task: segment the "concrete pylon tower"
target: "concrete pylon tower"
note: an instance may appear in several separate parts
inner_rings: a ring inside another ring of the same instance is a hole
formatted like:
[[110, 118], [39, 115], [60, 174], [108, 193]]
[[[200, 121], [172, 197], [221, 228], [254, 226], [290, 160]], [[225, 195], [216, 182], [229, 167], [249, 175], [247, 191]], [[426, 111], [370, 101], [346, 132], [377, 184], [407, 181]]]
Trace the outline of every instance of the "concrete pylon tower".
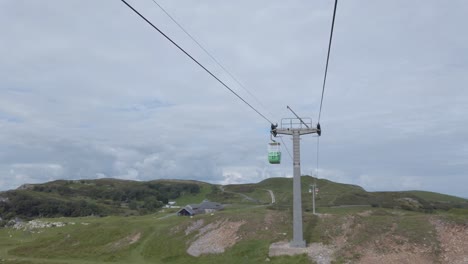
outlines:
[[[316, 133], [320, 135], [321, 134], [320, 125], [316, 128], [312, 128], [311, 119], [299, 118], [288, 118], [282, 119], [280, 128], [275, 127], [271, 131], [273, 135], [279, 134], [288, 135], [292, 135], [293, 145], [293, 238], [289, 245], [292, 247], [305, 247], [306, 243], [303, 237], [302, 201], [301, 196], [301, 178], [300, 155], [300, 136], [303, 135]], [[310, 119], [310, 124], [307, 124], [304, 120], [309, 121]]]

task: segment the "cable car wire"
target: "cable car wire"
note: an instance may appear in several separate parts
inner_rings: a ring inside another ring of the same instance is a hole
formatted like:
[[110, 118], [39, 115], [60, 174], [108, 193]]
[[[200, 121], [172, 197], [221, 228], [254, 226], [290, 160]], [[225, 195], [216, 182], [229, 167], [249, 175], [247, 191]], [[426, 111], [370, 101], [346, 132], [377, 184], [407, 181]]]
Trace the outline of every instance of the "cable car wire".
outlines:
[[271, 121], [265, 116], [250, 104], [221, 80], [191, 55], [186, 51], [167, 35], [151, 22], [144, 16], [140, 13], [132, 6], [124, 0], [121, 0], [123, 3], [139, 16], [146, 22], [162, 35], [187, 56], [193, 61], [210, 75], [227, 89], [242, 101], [259, 115], [271, 124], [273, 124], [273, 122]]
[[292, 162], [293, 160], [293, 159], [292, 155], [291, 155], [289, 150], [287, 146], [284, 142], [282, 138], [282, 136], [279, 137], [283, 144]]
[[[318, 125], [320, 122], [322, 109], [324, 93], [326, 84], [328, 69], [330, 54], [333, 36], [336, 13], [338, 0], [335, 0], [334, 8], [331, 27], [330, 34], [328, 49], [326, 64], [323, 82], [322, 90], [318, 120]], [[320, 141], [320, 137], [318, 137], [317, 140], [316, 162], [316, 178], [318, 178], [319, 166]]]
[[186, 35], [201, 49], [219, 66], [222, 70], [230, 76], [232, 80], [233, 80], [257, 102], [265, 110], [271, 115], [269, 116], [274, 116], [266, 107], [265, 105], [261, 103], [259, 99], [245, 87], [246, 86], [228, 70], [217, 58], [213, 55], [191, 34], [163, 7], [156, 0], [152, 0], [153, 3], [158, 6], [160, 10], [164, 12]]
[[318, 121], [319, 124], [320, 122], [324, 93], [326, 84], [328, 68], [330, 55], [331, 48], [333, 35], [335, 21], [337, 6], [338, 0], [335, 0], [332, 22], [330, 34], [327, 57], [325, 70], [323, 82], [322, 92], [320, 106]]
[[316, 159], [316, 178], [318, 178], [319, 166], [319, 151], [320, 137], [317, 137], [317, 144]]

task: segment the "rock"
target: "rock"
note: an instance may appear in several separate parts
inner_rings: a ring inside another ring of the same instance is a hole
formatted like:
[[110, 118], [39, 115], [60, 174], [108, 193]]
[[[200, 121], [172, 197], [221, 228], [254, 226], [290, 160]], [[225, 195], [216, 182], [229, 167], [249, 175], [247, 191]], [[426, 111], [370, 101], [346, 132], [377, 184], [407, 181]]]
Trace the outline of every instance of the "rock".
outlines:
[[187, 252], [189, 255], [197, 257], [203, 254], [212, 254], [223, 253], [225, 249], [231, 247], [237, 242], [236, 235], [237, 232], [242, 225], [245, 224], [245, 221], [233, 222], [226, 221], [218, 221], [214, 223], [211, 223], [199, 229], [199, 233], [196, 240], [192, 242], [190, 246], [187, 250]]
[[15, 222], [12, 228], [17, 230], [30, 231], [36, 229], [48, 228], [57, 227], [64, 227], [66, 224], [62, 222], [45, 222], [38, 220], [32, 220], [28, 222], [26, 222], [28, 223], [15, 221]]

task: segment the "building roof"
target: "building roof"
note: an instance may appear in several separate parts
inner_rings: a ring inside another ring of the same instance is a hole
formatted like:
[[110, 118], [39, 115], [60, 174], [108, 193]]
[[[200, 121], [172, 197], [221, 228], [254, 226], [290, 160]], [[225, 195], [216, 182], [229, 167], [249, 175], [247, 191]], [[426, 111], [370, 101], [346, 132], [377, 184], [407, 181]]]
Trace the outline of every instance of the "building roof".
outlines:
[[190, 204], [186, 206], [180, 210], [178, 211], [180, 212], [184, 210], [185, 210], [190, 214], [192, 215], [197, 214], [201, 214], [205, 212], [205, 210], [209, 209], [214, 210], [221, 210], [224, 208], [222, 204], [215, 202], [213, 202], [207, 201], [206, 200], [199, 204]]
[[218, 210], [223, 208], [222, 204], [216, 202], [204, 201], [202, 203], [198, 204], [190, 204], [187, 206], [194, 210], [199, 209], [218, 209]]
[[201, 209], [219, 209], [223, 208], [222, 204], [215, 202], [205, 201], [201, 203], [200, 206]]
[[194, 215], [195, 213], [195, 211], [190, 208], [189, 209], [187, 205], [186, 207], [185, 207], [178, 211], [178, 213], [179, 213], [184, 210], [188, 212], [190, 215]]

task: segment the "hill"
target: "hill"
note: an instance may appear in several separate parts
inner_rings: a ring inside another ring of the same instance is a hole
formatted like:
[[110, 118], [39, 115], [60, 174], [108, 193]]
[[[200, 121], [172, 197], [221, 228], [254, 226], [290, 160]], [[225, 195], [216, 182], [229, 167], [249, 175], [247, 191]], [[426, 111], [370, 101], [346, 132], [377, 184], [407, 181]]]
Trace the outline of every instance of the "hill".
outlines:
[[174, 200], [183, 196], [194, 196], [205, 191], [207, 184], [195, 181], [169, 180], [158, 180], [145, 182], [111, 179], [99, 179], [95, 180], [76, 180], [70, 181], [60, 180], [42, 184], [24, 185], [17, 189], [0, 193], [0, 216], [4, 219], [11, 219], [15, 217], [25, 218], [70, 216], [74, 217], [94, 215], [102, 216], [111, 215], [132, 215], [145, 214], [157, 211], [170, 200]]
[[[456, 197], [424, 192], [367, 192], [359, 186], [336, 183], [331, 181], [304, 176], [302, 180], [304, 208], [304, 237], [310, 246], [303, 254], [288, 256], [276, 256], [275, 245], [288, 242], [292, 235], [291, 188], [293, 179], [283, 178], [271, 178], [255, 184], [246, 184], [219, 186], [201, 182], [172, 180], [143, 182], [125, 181], [111, 179], [72, 181], [56, 181], [42, 184], [25, 186], [21, 189], [1, 193], [2, 201], [12, 205], [14, 196], [27, 196], [35, 207], [50, 200], [66, 204], [81, 201], [101, 207], [110, 214], [83, 217], [37, 218], [30, 221], [14, 221], [6, 227], [0, 229], [0, 262], [12, 264], [85, 263], [257, 263], [261, 262], [280, 263], [329, 263], [333, 260], [338, 263], [461, 263], [468, 258], [468, 209], [463, 209], [468, 201]], [[145, 199], [156, 194], [163, 198], [174, 199], [180, 204], [197, 203], [206, 198], [227, 204], [225, 210], [209, 214], [190, 217], [179, 217], [174, 214], [178, 209], [158, 208], [152, 211], [145, 207]], [[314, 181], [319, 187], [317, 216], [310, 213], [311, 197], [307, 187]], [[446, 206], [428, 211], [419, 206], [436, 205], [440, 203]], [[136, 209], [131, 209], [128, 203], [136, 202]], [[0, 211], [2, 218], [12, 211]], [[273, 205], [270, 190], [276, 200]]]
[[[419, 191], [397, 192], [367, 192], [362, 187], [354, 185], [338, 183], [323, 179], [317, 179], [310, 176], [301, 176], [302, 198], [304, 210], [310, 210], [312, 206], [312, 194], [309, 193], [310, 185], [315, 183], [319, 190], [316, 197], [316, 206], [321, 207], [352, 206], [360, 205], [387, 208], [397, 208], [430, 213], [436, 210], [448, 210], [454, 208], [468, 208], [468, 200], [453, 196], [429, 192]], [[264, 191], [269, 189], [274, 191], [276, 198], [275, 208], [289, 208], [292, 204], [292, 178], [270, 178], [256, 184], [246, 184], [228, 185], [224, 187], [224, 190], [244, 194], [253, 197], [261, 203], [269, 203], [269, 197]]]
[[457, 219], [450, 213], [427, 214], [396, 209], [364, 207], [319, 208], [321, 215], [313, 215], [309, 212], [304, 212], [304, 236], [310, 247], [309, 253], [292, 256], [276, 256], [273, 249], [275, 244], [288, 242], [291, 238], [292, 214], [287, 210], [279, 210], [257, 205], [234, 205], [224, 210], [213, 214], [199, 215], [192, 218], [175, 216], [171, 211], [162, 212], [141, 216], [120, 216], [41, 219], [23, 223], [7, 228], [0, 228], [0, 262], [9, 264], [96, 263], [257, 263], [265, 262], [276, 263], [329, 263], [333, 260], [339, 263], [462, 263], [468, 256], [468, 242], [465, 237], [468, 231], [468, 210], [462, 211], [463, 217]]
[[[98, 216], [117, 215], [141, 215], [156, 212], [171, 200], [182, 206], [189, 203], [198, 203], [205, 199], [228, 204], [268, 204], [272, 201], [268, 190], [273, 191], [276, 202], [270, 206], [274, 209], [289, 209], [292, 204], [292, 178], [270, 178], [258, 183], [229, 185], [222, 187], [198, 181], [178, 180], [157, 180], [144, 182], [114, 179], [76, 180], [71, 181], [61, 180], [40, 184], [31, 184], [22, 186], [16, 190], [12, 190], [0, 193], [0, 218], [7, 220], [17, 217], [28, 219], [39, 217], [73, 217], [94, 215]], [[312, 206], [311, 195], [308, 191], [311, 184], [315, 183], [318, 187], [319, 191], [316, 198], [316, 206], [321, 207], [352, 206], [358, 205], [387, 208], [398, 208], [429, 213], [435, 210], [449, 210], [453, 208], [468, 208], [468, 200], [462, 198], [436, 193], [419, 191], [397, 192], [367, 192], [360, 186], [338, 183], [323, 179], [318, 179], [308, 176], [303, 176], [301, 180], [304, 210], [310, 210]]]

